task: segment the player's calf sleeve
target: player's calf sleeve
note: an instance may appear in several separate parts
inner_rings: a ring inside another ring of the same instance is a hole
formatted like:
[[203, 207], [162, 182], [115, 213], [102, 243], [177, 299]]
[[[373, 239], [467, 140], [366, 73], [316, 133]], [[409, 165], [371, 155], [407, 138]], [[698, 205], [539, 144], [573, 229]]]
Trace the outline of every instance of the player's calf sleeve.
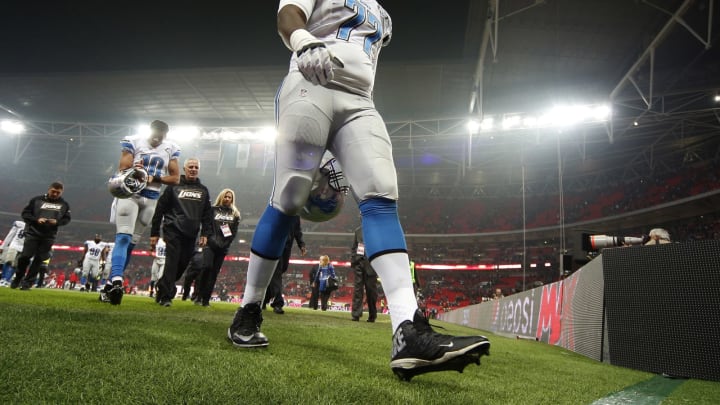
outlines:
[[407, 248], [403, 231], [400, 224], [397, 209], [397, 205], [396, 201], [382, 198], [373, 198], [361, 202], [359, 206], [362, 217], [362, 225], [367, 257], [371, 260], [380, 255], [395, 252], [407, 252]]
[[12, 266], [8, 263], [4, 263], [2, 269], [2, 279], [8, 281], [10, 281], [12, 276], [12, 271], [13, 273]]
[[132, 251], [133, 251], [136, 244], [131, 241], [129, 245], [128, 245], [126, 257], [125, 264], [123, 268], [123, 273], [127, 268], [130, 261], [132, 257]]
[[115, 247], [112, 254], [112, 264], [110, 276], [111, 281], [122, 280], [129, 245], [130, 245], [132, 236], [129, 234], [116, 234], [115, 243]]
[[261, 257], [273, 260], [277, 260], [282, 254], [290, 229], [292, 217], [281, 212], [277, 209], [271, 206], [267, 206], [256, 227], [251, 246], [251, 251]]

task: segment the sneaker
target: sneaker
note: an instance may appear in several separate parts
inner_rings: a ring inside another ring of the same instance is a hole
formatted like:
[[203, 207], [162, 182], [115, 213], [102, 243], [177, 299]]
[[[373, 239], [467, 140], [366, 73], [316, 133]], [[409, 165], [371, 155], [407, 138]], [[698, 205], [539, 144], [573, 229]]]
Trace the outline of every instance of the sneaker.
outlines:
[[209, 301], [203, 300], [202, 301], [201, 305], [204, 307], [209, 307], [210, 305]]
[[370, 323], [374, 323], [376, 319], [374, 318], [368, 318], [366, 322]]
[[172, 304], [172, 300], [168, 299], [161, 299], [159, 302], [160, 305], [164, 307], [170, 307]]
[[112, 305], [120, 305], [123, 295], [124, 291], [123, 290], [122, 281], [113, 281], [112, 286], [107, 292], [107, 296], [109, 300]]
[[355, 322], [359, 322], [359, 319], [361, 318], [354, 316], [352, 316], [351, 320]]
[[273, 312], [276, 314], [283, 314], [286, 312], [281, 308], [283, 307], [273, 307]]
[[393, 337], [393, 349], [390, 365], [392, 370], [401, 380], [410, 381], [414, 376], [430, 372], [452, 370], [462, 372], [467, 365], [472, 363], [479, 364], [481, 355], [489, 355], [490, 342], [483, 336], [453, 336], [439, 334], [432, 329], [427, 319], [418, 310], [415, 314], [412, 322], [408, 320], [403, 322], [397, 329]]
[[23, 281], [24, 282], [20, 283], [20, 287], [19, 289], [23, 291], [28, 291], [31, 289], [32, 285], [31, 283]]
[[234, 346], [246, 348], [261, 347], [268, 347], [268, 338], [259, 330], [263, 320], [259, 303], [248, 304], [237, 310], [232, 323], [228, 329], [227, 336]]
[[12, 289], [16, 289], [20, 286], [21, 280], [22, 279], [15, 278], [13, 279], [10, 285], [11, 290]]

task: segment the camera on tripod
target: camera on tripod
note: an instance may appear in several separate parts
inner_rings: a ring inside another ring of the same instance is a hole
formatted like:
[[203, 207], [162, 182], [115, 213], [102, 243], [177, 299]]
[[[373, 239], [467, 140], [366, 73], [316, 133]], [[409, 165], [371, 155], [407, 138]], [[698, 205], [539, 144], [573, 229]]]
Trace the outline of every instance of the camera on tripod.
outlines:
[[583, 232], [582, 237], [582, 247], [584, 251], [591, 252], [597, 251], [604, 248], [634, 245], [641, 245], [649, 241], [649, 237], [645, 235], [641, 237], [623, 236], [597, 235], [591, 235]]

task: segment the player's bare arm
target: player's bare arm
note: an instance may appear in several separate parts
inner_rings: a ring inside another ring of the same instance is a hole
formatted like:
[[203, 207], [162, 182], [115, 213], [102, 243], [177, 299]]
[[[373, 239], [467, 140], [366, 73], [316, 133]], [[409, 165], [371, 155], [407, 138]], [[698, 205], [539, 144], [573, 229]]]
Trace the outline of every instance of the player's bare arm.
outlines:
[[134, 155], [128, 151], [122, 150], [121, 155], [118, 166], [118, 172], [131, 168], [134, 164]]
[[178, 159], [171, 159], [168, 165], [168, 175], [160, 177], [159, 181], [163, 184], [170, 185], [174, 185], [179, 184], [180, 178], [180, 168], [178, 163]]
[[178, 162], [177, 158], [169, 161], [168, 168], [168, 175], [159, 177], [149, 176], [148, 184], [156, 181], [166, 185], [174, 185], [179, 184], [180, 178], [180, 171]]
[[282, 38], [284, 43], [289, 44], [290, 42], [290, 38], [293, 32], [298, 29], [304, 29], [306, 26], [306, 17], [303, 11], [298, 7], [294, 5], [287, 5], [279, 11], [277, 19], [278, 33]]

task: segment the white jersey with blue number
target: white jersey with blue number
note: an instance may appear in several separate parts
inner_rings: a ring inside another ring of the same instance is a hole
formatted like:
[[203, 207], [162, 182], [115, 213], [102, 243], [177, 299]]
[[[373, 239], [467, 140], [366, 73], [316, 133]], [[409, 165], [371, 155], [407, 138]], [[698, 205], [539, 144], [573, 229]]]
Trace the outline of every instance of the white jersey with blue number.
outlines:
[[5, 238], [2, 245], [3, 251], [10, 249], [12, 249], [18, 252], [22, 252], [24, 245], [25, 233], [24, 235], [25, 223], [22, 221], [14, 221], [13, 225]]
[[89, 240], [84, 243], [87, 248], [87, 252], [85, 255], [85, 259], [96, 260], [100, 260], [102, 252], [106, 248], [106, 243], [101, 241], [97, 243], [93, 240]]
[[108, 242], [104, 244], [107, 249], [106, 256], [106, 267], [110, 268], [108, 267], [111, 265], [112, 255], [115, 244], [114, 242]]
[[[158, 147], [152, 147], [149, 142], [148, 136], [138, 135], [133, 135], [121, 141], [122, 150], [131, 153], [134, 157], [134, 162], [141, 161], [143, 166], [147, 171], [149, 175], [156, 177], [166, 176], [168, 172], [168, 166], [171, 160], [178, 159], [180, 155], [180, 149], [178, 145], [167, 140], [163, 141]], [[153, 182], [152, 184], [148, 184], [146, 188], [139, 193], [141, 196], [152, 199], [158, 199], [160, 195], [161, 183], [157, 182]]]
[[[391, 39], [392, 24], [388, 13], [374, 0], [281, 0], [279, 9], [288, 4], [296, 5], [305, 12], [307, 19], [306, 29], [325, 44], [332, 53], [343, 61], [344, 68], [335, 67], [332, 83], [357, 94], [372, 97], [376, 68], [381, 47], [387, 45]], [[297, 56], [294, 52], [290, 64], [290, 71], [298, 71], [296, 60]]]
[[155, 260], [159, 262], [160, 263], [164, 262], [166, 257], [166, 244], [162, 238], [159, 238], [156, 244], [155, 251]]

